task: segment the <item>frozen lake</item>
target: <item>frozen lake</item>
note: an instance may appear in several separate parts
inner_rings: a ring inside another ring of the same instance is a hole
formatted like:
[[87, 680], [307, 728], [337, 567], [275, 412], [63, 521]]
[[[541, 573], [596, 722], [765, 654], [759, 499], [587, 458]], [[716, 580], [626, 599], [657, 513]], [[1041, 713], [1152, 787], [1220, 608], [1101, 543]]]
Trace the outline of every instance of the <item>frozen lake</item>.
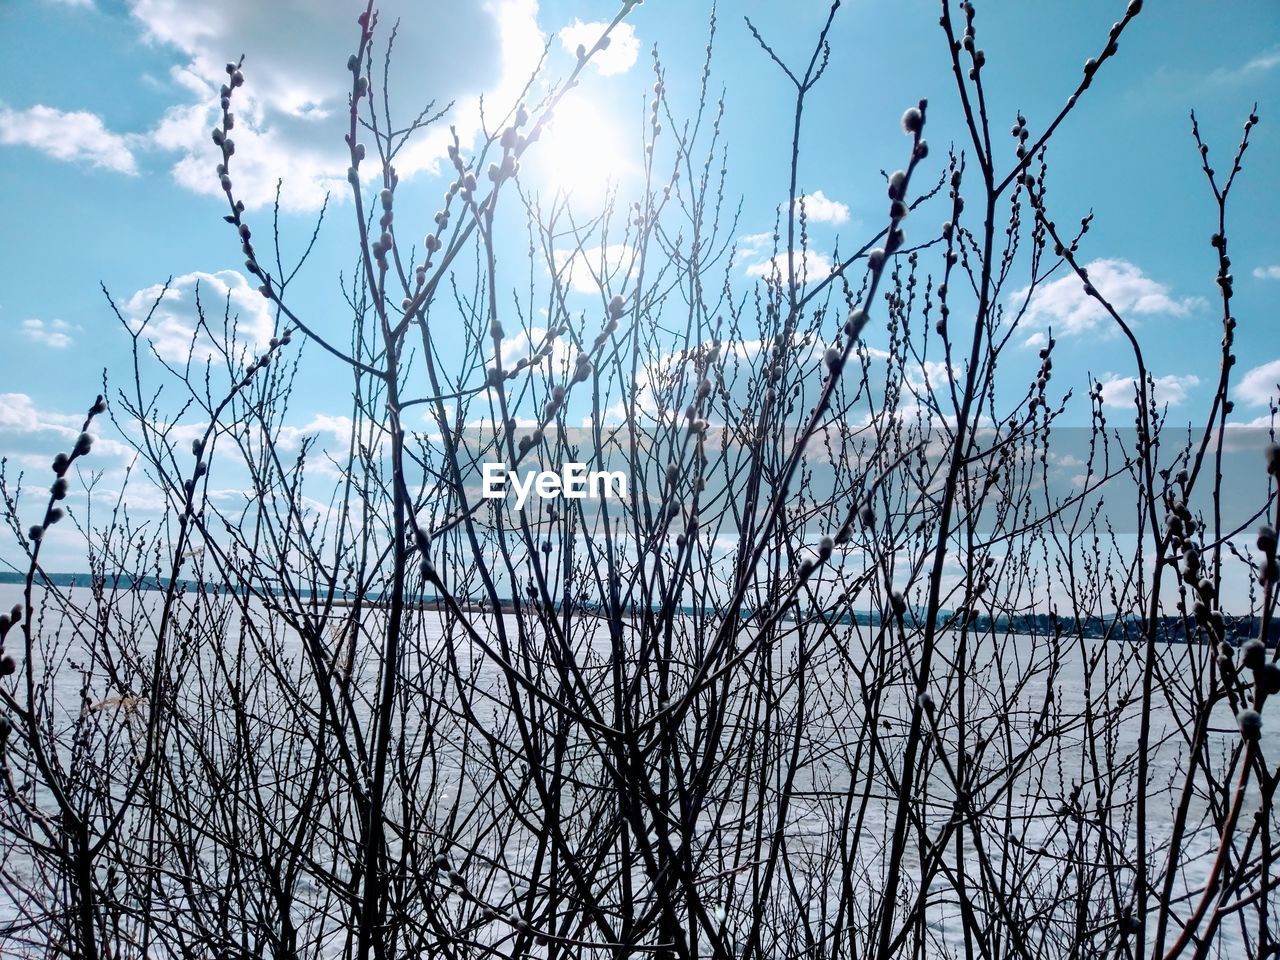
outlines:
[[[718, 733], [724, 760], [690, 809], [672, 808], [672, 820], [715, 892], [728, 942], [740, 934], [757, 907], [726, 876], [746, 869], [775, 843], [785, 850], [792, 892], [766, 906], [769, 913], [792, 908], [800, 890], [812, 923], [831, 924], [845, 877], [870, 902], [881, 887], [894, 819], [894, 762], [900, 762], [914, 696], [907, 682], [919, 653], [911, 636], [900, 642], [867, 627], [786, 625], [767, 648], [737, 637], [742, 653], [718, 688], [733, 722]], [[467, 896], [444, 894], [441, 904], [460, 925], [479, 901], [507, 912], [522, 903], [545, 850], [539, 830], [553, 820], [574, 842], [588, 842], [599, 828], [611, 777], [594, 734], [549, 712], [549, 697], [564, 701], [591, 692], [603, 704], [616, 703], [610, 643], [603, 621], [574, 617], [560, 641], [558, 629], [503, 616], [504, 639], [490, 614], [470, 617], [483, 642], [505, 654], [543, 698], [507, 678], [475, 641], [434, 611], [409, 612], [394, 733], [402, 777], [388, 798], [394, 820], [414, 823], [414, 843], [392, 838], [392, 857], [410, 848], [467, 862]], [[971, 843], [921, 890], [921, 845], [912, 842], [905, 851], [906, 890], [924, 901], [932, 951], [964, 955], [966, 947], [954, 874], [963, 873], [975, 904], [987, 871], [1025, 870], [1029, 904], [1056, 891], [1064, 858], [1101, 843], [1092, 833], [1114, 832], [1106, 849], [1131, 858], [1143, 650], [1130, 644], [1026, 636], [966, 641], [941, 638], [928, 685], [938, 709], [926, 773], [916, 786], [913, 813], [925, 835], [939, 835], [958, 811], [952, 771], [967, 765], [979, 785], [971, 801], [1004, 838], [980, 866]], [[302, 810], [315, 818], [313, 865], [294, 881], [294, 923], [317, 955], [342, 955], [345, 946], [333, 879], [349, 876], [350, 843], [332, 836], [351, 830], [338, 763], [316, 766], [315, 726], [326, 713], [300, 636], [258, 605], [222, 620], [212, 614], [225, 597], [175, 620], [169, 665], [174, 723], [168, 749], [182, 771], [196, 756], [215, 765], [241, 729], [262, 755], [252, 782], [242, 772], [234, 782], [287, 825]], [[64, 748], [85, 709], [137, 750], [150, 715], [137, 679], [148, 674], [155, 641], [146, 630], [123, 631], [154, 616], [162, 594], [143, 592], [124, 599], [119, 622], [103, 621], [96, 630], [45, 607], [44, 637], [55, 637], [39, 676], [56, 664], [47, 695], [52, 728]], [[1165, 863], [1186, 749], [1179, 710], [1165, 702], [1203, 666], [1203, 648], [1160, 647], [1159, 673], [1170, 685], [1152, 715], [1147, 847], [1153, 869]], [[349, 611], [336, 608], [328, 637], [341, 662], [355, 626], [345, 737], [368, 743], [383, 611], [370, 610], [353, 626]], [[1212, 795], [1200, 791], [1190, 799], [1192, 831], [1183, 838], [1173, 896], [1194, 902], [1216, 848]], [[551, 813], [520, 771], [528, 762], [522, 735], [558, 753], [559, 810]], [[672, 630], [668, 697], [679, 698], [685, 662], [710, 642], [690, 618], [678, 618]], [[1206, 753], [1214, 769], [1226, 770], [1239, 736], [1225, 706], [1214, 713]], [[10, 891], [43, 879], [10, 836], [1, 866]], [[228, 798], [170, 794], [176, 818], [225, 816]], [[212, 835], [193, 845], [185, 867], [207, 882], [225, 868]], [[706, 741], [698, 709], [673, 734], [676, 751], [690, 766]], [[653, 712], [660, 706], [658, 656], [642, 670], [630, 663], [630, 679], [650, 690]], [[642, 904], [659, 894], [639, 862], [630, 867], [634, 901]], [[2, 921], [19, 924], [39, 911], [10, 894], [0, 907]], [[546, 652], [553, 642], [573, 649], [578, 675], [565, 674]], [[1237, 953], [1244, 947], [1238, 928], [1226, 926], [1211, 955]], [[1263, 724], [1263, 756], [1280, 757], [1280, 725]], [[125, 814], [121, 848], [142, 843], [141, 819]], [[499, 946], [509, 930], [498, 922], [476, 936]], [[20, 600], [20, 587], [0, 586], [0, 610]], [[305, 790], [321, 791], [332, 802], [307, 808]], [[52, 797], [37, 785], [33, 802], [52, 812]], [[1246, 798], [1244, 824], [1258, 804], [1256, 790]], [[871, 920], [851, 915], [845, 923], [855, 929]], [[87, 591], [75, 590], [73, 602], [89, 604]], [[180, 900], [182, 883], [174, 876], [170, 893]], [[299, 787], [316, 768], [322, 780]]]

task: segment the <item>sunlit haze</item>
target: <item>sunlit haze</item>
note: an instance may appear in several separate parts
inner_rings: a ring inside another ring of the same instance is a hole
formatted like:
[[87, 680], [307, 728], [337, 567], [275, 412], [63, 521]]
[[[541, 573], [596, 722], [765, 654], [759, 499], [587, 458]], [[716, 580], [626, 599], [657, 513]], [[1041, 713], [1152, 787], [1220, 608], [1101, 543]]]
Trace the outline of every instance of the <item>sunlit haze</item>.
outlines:
[[589, 94], [574, 89], [557, 106], [539, 144], [529, 154], [530, 160], [525, 167], [534, 187], [562, 192], [570, 197], [575, 205], [584, 208], [598, 204], [611, 189], [626, 185], [638, 167], [633, 154], [636, 138], [625, 135], [616, 118], [609, 116]]

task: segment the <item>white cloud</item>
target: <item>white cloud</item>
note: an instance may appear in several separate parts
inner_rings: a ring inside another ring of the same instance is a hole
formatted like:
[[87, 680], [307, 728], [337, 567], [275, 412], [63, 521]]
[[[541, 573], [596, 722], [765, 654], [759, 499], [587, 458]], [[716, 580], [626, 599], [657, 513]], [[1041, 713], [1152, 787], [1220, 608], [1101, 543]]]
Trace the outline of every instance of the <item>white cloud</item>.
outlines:
[[268, 302], [239, 272], [227, 270], [215, 274], [195, 272], [174, 278], [167, 286], [157, 284], [138, 291], [119, 305], [123, 316], [134, 330], [141, 329], [145, 323], [144, 337], [153, 343], [158, 354], [165, 359], [183, 360], [192, 348], [199, 359], [213, 357], [216, 352], [208, 330], [196, 333], [201, 309], [209, 326], [220, 338], [224, 313], [228, 313], [235, 324], [238, 344], [256, 350], [268, 342], [273, 332], [272, 313]]
[[[318, 205], [327, 192], [341, 198], [347, 189], [345, 160], [319, 143], [310, 144], [287, 136], [263, 119], [265, 111], [255, 105], [250, 111], [237, 111], [233, 138], [237, 146], [231, 170], [237, 198], [252, 209], [273, 203], [278, 180], [282, 206], [289, 210], [308, 210]], [[211, 83], [202, 85], [198, 104], [170, 108], [152, 133], [152, 141], [163, 150], [182, 154], [170, 171], [178, 184], [194, 193], [221, 196], [221, 188], [213, 170], [222, 159], [208, 135], [219, 117], [210, 103], [216, 104], [217, 86]], [[173, 76], [189, 87], [202, 83], [190, 72], [176, 69]]]
[[1280, 382], [1280, 358], [1252, 368], [1245, 373], [1235, 388], [1235, 395], [1248, 404], [1259, 406], [1268, 404], [1271, 399], [1280, 396], [1280, 390], [1277, 386]]
[[[633, 26], [628, 23], [621, 23], [611, 32], [607, 48], [592, 55], [591, 62], [604, 76], [620, 74], [630, 69], [637, 61], [640, 45]], [[580, 45], [589, 52], [608, 26], [608, 22], [584, 22], [576, 18], [574, 22], [558, 31], [557, 35], [564, 49], [574, 55]]]
[[1048, 336], [1042, 331], [1036, 331], [1027, 336], [1023, 342], [1023, 346], [1029, 348], [1040, 348], [1046, 346], [1048, 342]]
[[807, 219], [811, 222], [842, 224], [849, 220], [849, 208], [847, 204], [829, 198], [819, 189], [818, 191], [797, 197], [794, 203], [795, 213], [799, 216], [802, 205]]
[[633, 250], [625, 244], [613, 244], [603, 247], [599, 246], [577, 250], [573, 249], [556, 249], [553, 253], [554, 262], [563, 282], [567, 282], [575, 292], [586, 294], [600, 294], [602, 281], [611, 289], [618, 289], [625, 272], [625, 267], [633, 257]]
[[85, 164], [129, 175], [136, 175], [138, 171], [130, 143], [131, 138], [107, 130], [101, 118], [92, 113], [81, 111], [66, 112], [41, 104], [25, 110], [16, 110], [0, 104], [0, 144], [29, 146], [55, 159]]
[[74, 329], [71, 325], [64, 321], [59, 319], [49, 321], [33, 318], [23, 320], [22, 329], [23, 335], [34, 342], [38, 343], [57, 349], [61, 349], [68, 346], [73, 342], [69, 332]]
[[[697, 376], [697, 361], [710, 347], [709, 341], [688, 347], [658, 353], [640, 366], [632, 383], [635, 414], [647, 420], [668, 421], [679, 413], [692, 398]], [[723, 400], [728, 403], [728, 415], [733, 420], [736, 411], [749, 409], [760, 400], [751, 395], [761, 380], [765, 364], [770, 361], [772, 339], [725, 340], [719, 350], [725, 379]], [[827, 344], [810, 330], [795, 337], [786, 351], [788, 364], [796, 382], [815, 384]], [[620, 400], [602, 411], [602, 423], [612, 425], [624, 422], [631, 411], [626, 403]], [[711, 426], [724, 426], [725, 412], [718, 399], [706, 413]], [[792, 419], [801, 416], [810, 397], [805, 394], [790, 415]], [[884, 361], [888, 354], [873, 348], [866, 348], [875, 361]], [[582, 426], [589, 426], [592, 418], [586, 417]]]
[[22, 433], [36, 432], [49, 429], [58, 431], [69, 430], [78, 422], [82, 422], [83, 417], [78, 421], [73, 417], [66, 415], [49, 414], [38, 409], [30, 396], [22, 393], [0, 393], [0, 430]]
[[93, 0], [45, 0], [56, 5], [85, 9], [94, 9], [95, 5]]
[[1280, 280], [1280, 264], [1258, 267], [1252, 271], [1254, 278], [1261, 280]]
[[[500, 357], [504, 369], [513, 369], [520, 359], [530, 360], [536, 351], [545, 345], [547, 329], [543, 327], [533, 326], [526, 332], [522, 330], [503, 339], [500, 346]], [[561, 367], [576, 350], [572, 349], [570, 339], [566, 336], [560, 336], [554, 341], [549, 361], [554, 369]]]
[[774, 236], [771, 231], [740, 236], [737, 240], [733, 264], [737, 265], [744, 262], [757, 261], [773, 249]]
[[[801, 255], [796, 255], [795, 262], [797, 280], [804, 278], [811, 282], [824, 279], [831, 273], [832, 263], [827, 256], [812, 250], [804, 250]], [[776, 275], [786, 280], [788, 268], [788, 259], [785, 252], [761, 262], [752, 264], [745, 269], [748, 276], [766, 278]]]
[[305, 424], [298, 426], [286, 426], [281, 428], [280, 439], [282, 446], [286, 449], [297, 449], [302, 439], [314, 436], [327, 435], [338, 445], [346, 444], [350, 439], [353, 423], [351, 417], [340, 415], [316, 414]]
[[[1204, 302], [1197, 298], [1174, 298], [1168, 287], [1148, 277], [1134, 264], [1122, 259], [1095, 259], [1086, 265], [1089, 281], [1112, 305], [1122, 317], [1149, 316], [1185, 316]], [[1033, 292], [1023, 322], [1038, 326], [1052, 325], [1056, 334], [1079, 334], [1091, 331], [1110, 319], [1103, 307], [1085, 293], [1083, 284], [1077, 276], [1070, 274], [1041, 286]], [[1013, 302], [1019, 303], [1026, 299], [1029, 290], [1025, 288], [1012, 295]]]
[[[225, 0], [217, 5], [217, 16], [193, 16], [188, 0], [131, 0], [131, 9], [149, 42], [175, 48], [185, 61], [171, 76], [191, 97], [170, 109], [152, 135], [157, 146], [178, 154], [172, 173], [179, 184], [200, 194], [221, 194], [214, 168], [221, 158], [209, 135], [220, 116], [217, 91], [226, 80], [224, 64], [230, 54], [245, 53], [245, 85], [234, 96], [236, 150], [231, 172], [238, 196], [252, 207], [272, 202], [277, 178], [283, 178], [282, 204], [293, 211], [318, 208], [327, 190], [344, 195], [349, 161], [343, 137], [351, 78], [344, 65], [358, 40], [355, 9], [347, 3], [283, 4], [244, 0]], [[479, 97], [484, 94], [486, 115], [493, 125], [512, 107], [541, 57], [545, 39], [537, 25], [537, 0], [484, 0], [478, 3], [438, 4], [425, 12], [407, 0], [381, 2], [373, 40], [374, 96], [381, 100], [382, 64], [392, 27], [399, 21], [389, 80], [393, 127], [407, 125], [431, 99], [438, 109], [455, 103], [445, 120], [420, 134], [396, 159], [400, 177], [435, 169], [449, 141], [448, 123], [455, 124], [465, 146], [473, 141], [480, 127]]]
[[[64, 440], [73, 439], [79, 435], [94, 394], [85, 395], [83, 409], [76, 413], [61, 413], [39, 407], [31, 397], [24, 393], [0, 393], [0, 433], [24, 435], [46, 434]], [[135, 452], [119, 441], [102, 438], [99, 431], [105, 426], [104, 418], [98, 418], [94, 432], [95, 438], [91, 456], [108, 456], [128, 459]], [[25, 453], [20, 451], [14, 456], [25, 457], [25, 464], [37, 468], [50, 463], [58, 447], [49, 445], [47, 438], [38, 442], [49, 449], [38, 449]]]
[[[1167, 375], [1153, 379], [1153, 395], [1158, 407], [1167, 406], [1172, 407], [1180, 405], [1187, 399], [1190, 389], [1200, 384], [1199, 378], [1194, 375]], [[1137, 380], [1132, 377], [1109, 376], [1102, 381], [1102, 400], [1104, 405], [1114, 408], [1133, 408]]]

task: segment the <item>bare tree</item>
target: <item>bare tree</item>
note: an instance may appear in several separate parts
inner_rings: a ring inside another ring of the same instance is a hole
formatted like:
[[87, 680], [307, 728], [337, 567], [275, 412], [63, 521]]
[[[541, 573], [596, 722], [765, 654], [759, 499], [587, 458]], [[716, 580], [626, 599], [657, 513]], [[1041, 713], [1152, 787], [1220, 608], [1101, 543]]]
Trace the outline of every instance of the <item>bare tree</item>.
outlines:
[[[563, 198], [534, 194], [519, 174], [562, 98], [635, 4], [628, 1], [567, 77], [510, 109], [473, 151], [452, 137], [453, 182], [420, 243], [398, 208], [397, 157], [441, 112], [396, 125], [385, 86], [394, 48], [369, 4], [350, 63], [350, 209], [356, 271], [343, 283], [352, 336], [333, 343], [293, 304], [315, 233], [289, 263], [237, 200], [233, 102], [246, 64], [229, 63], [216, 142], [229, 221], [279, 325], [260, 355], [246, 349], [229, 308], [201, 303], [201, 334], [216, 346], [164, 371], [185, 396], [174, 414], [146, 384], [147, 322], [131, 328], [135, 368], [103, 396], [165, 508], [161, 520], [134, 520], [126, 497], [72, 515], [92, 545], [88, 591], [52, 585], [39, 559], [91, 437], [58, 457], [43, 520], [24, 533], [25, 499], [6, 481], [6, 516], [30, 561], [21, 605], [0, 621], [3, 883], [18, 918], [1, 929], [14, 951], [80, 957], [706, 956], [755, 958], [1193, 956], [1238, 949], [1258, 958], [1274, 953], [1274, 769], [1260, 711], [1280, 682], [1270, 637], [1277, 567], [1271, 512], [1280, 447], [1267, 446], [1250, 523], [1232, 527], [1222, 512], [1233, 341], [1227, 207], [1257, 117], [1251, 114], [1224, 181], [1195, 132], [1213, 198], [1224, 345], [1205, 429], [1179, 440], [1156, 399], [1140, 339], [1081, 264], [1090, 217], [1064, 232], [1048, 211], [1049, 140], [1101, 77], [1142, 3], [1131, 1], [1061, 109], [1040, 128], [1019, 114], [1007, 149], [993, 132], [974, 4], [942, 2], [940, 25], [968, 141], [943, 155], [925, 140], [930, 103], [906, 106], [901, 169], [873, 180], [886, 197], [883, 223], [821, 276], [810, 271], [801, 122], [831, 59], [835, 2], [806, 60], [790, 64], [748, 20], [763, 62], [794, 95], [788, 195], [780, 198], [771, 273], [745, 291], [733, 274], [738, 223], [719, 103], [709, 97], [715, 18], [698, 93], [685, 114], [655, 56], [638, 196], [581, 221]], [[1064, 492], [1051, 481], [1051, 441], [1071, 398], [1054, 392], [1051, 335], [1030, 383], [997, 371], [1039, 287], [1073, 274], [1123, 333], [1134, 359], [1134, 427], [1108, 425], [1099, 384], [1090, 384], [1084, 484]], [[295, 380], [311, 343], [350, 372], [350, 433], [343, 451], [286, 441]], [[514, 472], [578, 464], [629, 478], [630, 496], [527, 500], [482, 496], [483, 464]], [[1247, 618], [1220, 609], [1225, 579], [1257, 578]], [[498, 236], [528, 236], [529, 270], [500, 262]], [[243, 503], [210, 497], [210, 475], [248, 476]], [[946, 223], [914, 235], [924, 211], [941, 207]], [[69, 676], [80, 680], [76, 703], [57, 696]], [[589, 272], [593, 307], [574, 297]], [[1192, 509], [1207, 488], [1211, 516]]]

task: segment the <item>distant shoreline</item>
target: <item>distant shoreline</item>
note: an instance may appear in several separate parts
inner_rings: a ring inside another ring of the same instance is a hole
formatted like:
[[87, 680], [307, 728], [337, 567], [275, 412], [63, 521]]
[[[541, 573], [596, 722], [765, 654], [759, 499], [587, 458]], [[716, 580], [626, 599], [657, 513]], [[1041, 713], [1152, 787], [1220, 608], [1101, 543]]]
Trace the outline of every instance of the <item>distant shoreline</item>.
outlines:
[[[1049, 613], [997, 617], [994, 624], [989, 616], [980, 616], [970, 624], [980, 634], [994, 628], [999, 632], [1044, 635], [1054, 633], [1054, 619]], [[1119, 641], [1140, 639], [1141, 625], [1137, 619], [1118, 620], [1095, 617], [1086, 621], [1081, 632], [1074, 621], [1063, 619], [1056, 621], [1063, 632], [1099, 639], [1109, 635]], [[1227, 620], [1228, 638], [1237, 644], [1258, 634], [1258, 618], [1253, 616], [1228, 616]], [[42, 575], [40, 586], [90, 588], [94, 577], [88, 573], [49, 573]], [[387, 606], [377, 594], [361, 598], [337, 596], [326, 602], [334, 609], [348, 609], [358, 604], [371, 610]], [[168, 585], [160, 579], [120, 576], [116, 582], [117, 589], [164, 590]], [[449, 605], [438, 597], [405, 599], [406, 609], [424, 612], [449, 610]], [[877, 614], [868, 611], [842, 615], [836, 622], [842, 625], [879, 626], [882, 622]], [[1164, 617], [1163, 623], [1168, 642], [1184, 642], [1184, 621], [1176, 617]], [[179, 579], [179, 588], [190, 592], [201, 588], [216, 595], [227, 591], [225, 585]], [[492, 614], [496, 609], [489, 603], [462, 600], [457, 603], [458, 609], [467, 614]], [[0, 570], [0, 585], [23, 586], [25, 574]], [[573, 610], [574, 615], [607, 619], [607, 614], [602, 609], [583, 606]], [[1268, 647], [1280, 644], [1280, 618], [1273, 620], [1267, 640]], [[632, 608], [621, 611], [624, 618], [633, 619], [660, 611]], [[496, 611], [507, 614], [516, 612], [517, 604], [509, 598], [503, 598]], [[692, 616], [702, 611], [682, 605], [675, 610], [680, 616]], [[952, 611], [944, 610], [939, 614], [944, 620], [952, 617]], [[519, 607], [528, 610], [531, 604], [524, 600]], [[794, 622], [794, 616], [787, 615], [783, 622]], [[749, 618], [753, 611], [745, 610], [742, 615]]]

